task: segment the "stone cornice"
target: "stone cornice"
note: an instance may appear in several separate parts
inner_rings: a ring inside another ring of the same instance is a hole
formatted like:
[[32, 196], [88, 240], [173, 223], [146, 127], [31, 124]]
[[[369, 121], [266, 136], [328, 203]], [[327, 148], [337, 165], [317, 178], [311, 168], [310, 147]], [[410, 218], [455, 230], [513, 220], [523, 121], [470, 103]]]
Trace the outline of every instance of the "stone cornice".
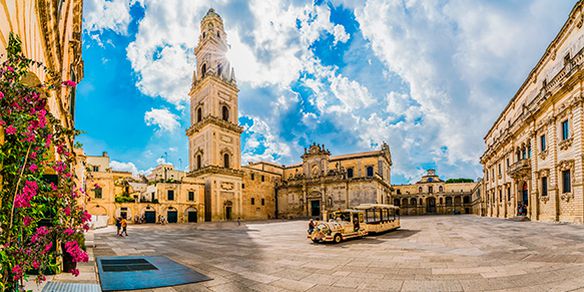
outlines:
[[212, 116], [205, 116], [202, 121], [194, 124], [188, 129], [186, 131], [186, 135], [189, 136], [199, 131], [206, 126], [212, 124], [231, 131], [237, 134], [241, 134], [243, 131], [243, 127], [237, 125], [219, 118]]
[[196, 177], [207, 174], [221, 174], [240, 177], [243, 177], [244, 173], [244, 171], [243, 170], [228, 168], [218, 167], [220, 166], [209, 165], [199, 169], [188, 172], [187, 176], [190, 177]]

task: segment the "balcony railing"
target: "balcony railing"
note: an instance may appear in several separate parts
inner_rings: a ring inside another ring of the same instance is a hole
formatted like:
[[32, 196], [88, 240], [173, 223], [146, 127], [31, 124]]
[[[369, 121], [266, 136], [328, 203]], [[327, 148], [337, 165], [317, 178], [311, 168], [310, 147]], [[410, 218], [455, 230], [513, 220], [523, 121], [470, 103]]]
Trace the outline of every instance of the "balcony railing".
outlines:
[[522, 177], [529, 176], [529, 175], [531, 171], [531, 161], [528, 159], [522, 159], [510, 165], [508, 171], [508, 175], [512, 177], [513, 178], [518, 178]]

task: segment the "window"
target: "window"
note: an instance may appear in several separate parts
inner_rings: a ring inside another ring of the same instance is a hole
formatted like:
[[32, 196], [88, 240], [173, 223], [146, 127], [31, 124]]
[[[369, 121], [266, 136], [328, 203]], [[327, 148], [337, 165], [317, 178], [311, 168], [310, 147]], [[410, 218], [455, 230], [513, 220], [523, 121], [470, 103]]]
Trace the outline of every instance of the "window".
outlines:
[[398, 199], [394, 199], [394, 206], [400, 206], [400, 200]]
[[261, 200], [261, 205], [264, 206], [265, 204], [265, 200], [263, 197]]
[[566, 65], [570, 63], [570, 53], [567, 53], [564, 57], [564, 65]]
[[439, 186], [439, 192], [443, 192], [443, 187], [441, 186]]
[[397, 192], [398, 196], [399, 195], [401, 194], [401, 190], [398, 189]]
[[188, 194], [188, 200], [190, 201], [194, 201], [194, 193], [193, 191], [189, 191]]
[[242, 189], [245, 189], [245, 184], [242, 183]]
[[251, 198], [251, 205], [255, 205], [255, 198]]
[[230, 164], [229, 159], [229, 157], [230, 159], [229, 154], [225, 153], [223, 159], [224, 157], [224, 168], [229, 168]]
[[563, 193], [567, 193], [571, 192], [571, 177], [570, 170], [565, 170], [563, 171], [562, 172], [562, 179], [563, 189]]
[[546, 149], [546, 137], [545, 135], [541, 135], [540, 137], [540, 141], [541, 151], [545, 151]]
[[229, 119], [229, 110], [227, 106], [223, 106], [222, 109], [222, 119], [226, 121], [230, 120]]
[[100, 187], [96, 187], [94, 190], [94, 197], [97, 199], [101, 199], [102, 197], [102, 188]]
[[372, 166], [368, 166], [366, 169], [366, 172], [368, 177], [372, 177], [373, 175], [373, 168]]
[[261, 175], [261, 181], [264, 182], [265, 180], [265, 176], [263, 175]]
[[499, 190], [499, 202], [502, 202], [503, 195], [502, 194], [502, 190]]
[[500, 177], [502, 174], [501, 164], [499, 162], [498, 167], [498, 171]]
[[567, 140], [569, 137], [569, 125], [568, 120], [566, 120], [562, 122], [562, 140]]
[[174, 190], [167, 190], [167, 200], [171, 201], [174, 200]]
[[206, 64], [203, 64], [202, 67], [201, 71], [202, 73], [202, 77], [203, 79], [206, 75], [207, 68]]
[[452, 206], [452, 197], [446, 197], [446, 206]]
[[507, 200], [508, 202], [511, 201], [511, 189], [509, 186], [507, 189]]
[[433, 187], [431, 186], [428, 187], [428, 192], [431, 193], [433, 193]]
[[196, 161], [197, 169], [200, 169], [202, 166], [201, 155], [197, 155]]
[[98, 172], [99, 170], [99, 166], [94, 166], [92, 167], [93, 171], [94, 172]]
[[530, 144], [527, 149], [527, 154], [528, 156], [526, 157], [531, 158], [531, 153], [532, 153], [531, 149], [532, 151], [531, 146]]
[[419, 187], [418, 189], [419, 193], [422, 193], [423, 191], [422, 187]]
[[222, 64], [218, 64], [217, 66], [217, 70], [218, 74], [216, 75], [221, 76], [222, 72]]
[[470, 202], [470, 197], [468, 196], [464, 196], [463, 199], [463, 203], [465, 204], [469, 204]]
[[200, 106], [197, 110], [197, 122], [201, 122], [202, 120], [202, 109]]
[[547, 196], [548, 190], [547, 177], [543, 177], [541, 178], [542, 190], [542, 196]]
[[509, 167], [510, 165], [510, 160], [508, 157], [506, 160], [506, 166]]
[[347, 176], [348, 178], [352, 178], [354, 176], [353, 172], [353, 168], [348, 168], [347, 171]]
[[255, 178], [255, 176], [253, 172], [251, 175], [251, 180], [254, 180]]

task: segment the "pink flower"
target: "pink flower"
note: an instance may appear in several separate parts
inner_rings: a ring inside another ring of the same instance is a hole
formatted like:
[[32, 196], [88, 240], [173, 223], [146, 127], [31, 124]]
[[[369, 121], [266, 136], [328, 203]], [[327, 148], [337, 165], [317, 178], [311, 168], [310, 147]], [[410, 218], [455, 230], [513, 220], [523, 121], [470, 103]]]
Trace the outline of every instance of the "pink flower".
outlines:
[[35, 159], [37, 158], [37, 152], [31, 152], [30, 154], [30, 158], [34, 160]]
[[9, 125], [5, 130], [6, 134], [11, 135], [15, 134], [17, 132], [16, 128], [11, 125]]
[[38, 170], [38, 166], [35, 164], [31, 164], [29, 168], [30, 171], [32, 172], [36, 172]]
[[72, 269], [70, 270], [71, 274], [73, 274], [76, 278], [79, 274], [79, 270], [77, 269]]
[[47, 137], [47, 139], [45, 143], [45, 147], [48, 148], [50, 146], [52, 138], [53, 138], [53, 135], [52, 134], [48, 134]]
[[82, 223], [88, 222], [91, 221], [92, 215], [88, 212], [86, 211], [88, 210], [84, 210], [82, 216]]
[[68, 206], [66, 206], [63, 211], [64, 211], [64, 213], [68, 216], [72, 215], [71, 214], [71, 208]]
[[52, 182], [51, 181], [50, 186], [52, 191], [56, 191], [57, 190], [57, 186]]
[[44, 249], [43, 254], [49, 251], [50, 251], [51, 247], [52, 249], [53, 244], [52, 242], [48, 242], [50, 243], [46, 244]]
[[4, 96], [4, 93], [0, 91], [0, 98], [1, 100]]
[[31, 217], [27, 216], [26, 215], [23, 219], [23, 222], [24, 226], [29, 226], [33, 219]]
[[53, 167], [55, 171], [57, 171], [59, 173], [63, 173], [67, 169], [67, 165], [63, 162], [61, 161], [57, 161], [55, 166]]
[[64, 230], [64, 233], [69, 236], [73, 235], [75, 232], [72, 228], [68, 228]]
[[76, 82], [69, 80], [67, 80], [61, 83], [64, 85], [70, 87], [76, 87], [77, 83], [76, 85]]
[[40, 263], [36, 260], [34, 260], [32, 264], [32, 265], [34, 269], [38, 269], [40, 267]]
[[10, 66], [7, 66], [7, 71], [12, 72], [14, 72], [14, 68]]
[[46, 235], [50, 232], [49, 231], [46, 226], [41, 226], [43, 227], [39, 227], [36, 229], [36, 233], [31, 237], [31, 241], [32, 243], [36, 243], [40, 238], [41, 237]]
[[15, 280], [19, 280], [23, 275], [23, 271], [20, 265], [15, 265], [12, 270], [13, 275], [14, 273], [13, 279]]

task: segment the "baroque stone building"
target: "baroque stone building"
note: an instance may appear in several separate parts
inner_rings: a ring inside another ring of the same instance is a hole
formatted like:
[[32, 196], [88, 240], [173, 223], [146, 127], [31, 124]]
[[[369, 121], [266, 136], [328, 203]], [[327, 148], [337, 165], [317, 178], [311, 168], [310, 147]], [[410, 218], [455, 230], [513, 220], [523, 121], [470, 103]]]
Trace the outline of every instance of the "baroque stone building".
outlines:
[[169, 223], [177, 223], [200, 222], [204, 220], [203, 213], [204, 207], [203, 203], [204, 184], [186, 176], [185, 172], [177, 170], [170, 164], [162, 164], [157, 166], [147, 178], [143, 176], [139, 178], [133, 177], [130, 172], [112, 170], [110, 166], [110, 158], [105, 151], [102, 156], [86, 156], [85, 164], [87, 175], [84, 188], [91, 199], [87, 204], [88, 211], [94, 216], [93, 222], [97, 224], [113, 224], [116, 217], [128, 218], [130, 223], [142, 222], [147, 223], [159, 223], [163, 217]]
[[425, 175], [415, 184], [397, 185], [393, 185], [393, 205], [400, 206], [400, 215], [421, 215], [444, 214], [469, 214], [474, 213], [472, 202], [472, 195], [477, 183], [471, 182], [452, 183], [444, 181], [437, 175], [434, 169], [429, 169]]
[[523, 214], [533, 220], [584, 223], [583, 176], [583, 151], [584, 87], [582, 83], [584, 79], [584, 53], [583, 2], [578, 0], [561, 30], [550, 44], [541, 58], [497, 119], [484, 138], [486, 149], [481, 158], [484, 178], [482, 202], [485, 216], [507, 218]]
[[297, 165], [285, 166], [267, 162], [257, 162], [241, 167], [240, 135], [243, 129], [238, 124], [238, 90], [233, 69], [226, 57], [228, 46], [222, 18], [211, 8], [202, 20], [198, 44], [195, 51], [197, 63], [190, 92], [191, 112], [191, 125], [185, 133], [188, 137], [190, 170], [188, 176], [204, 182], [205, 221], [232, 220], [237, 218], [248, 219], [267, 219], [277, 217], [319, 217], [325, 209], [345, 208], [362, 203], [389, 202], [391, 154], [386, 144], [378, 151], [331, 157], [330, 152], [320, 145], [312, 145], [302, 157], [303, 162]]

